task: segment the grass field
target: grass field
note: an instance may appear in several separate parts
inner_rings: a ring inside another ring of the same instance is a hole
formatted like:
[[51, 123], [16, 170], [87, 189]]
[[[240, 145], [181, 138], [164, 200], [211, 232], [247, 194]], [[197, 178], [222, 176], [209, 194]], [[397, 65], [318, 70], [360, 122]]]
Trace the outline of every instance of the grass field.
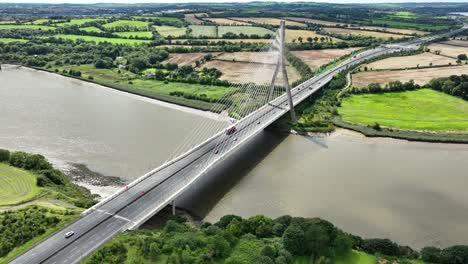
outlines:
[[425, 52], [427, 53], [416, 54], [418, 55], [406, 56], [392, 57], [377, 61], [371, 63], [363, 66], [367, 66], [368, 68], [373, 70], [382, 69], [402, 69], [407, 68], [426, 67], [431, 65], [435, 66], [442, 65], [456, 65], [456, 60], [454, 59], [443, 56], [432, 54], [434, 53]]
[[449, 26], [445, 25], [436, 25], [422, 24], [402, 21], [401, 19], [394, 20], [384, 19], [373, 19], [372, 22], [373, 24], [386, 25], [390, 27], [403, 28], [415, 29], [424, 31], [437, 30], [445, 30], [449, 28]]
[[455, 75], [468, 74], [468, 65], [464, 65], [462, 66], [456, 66], [437, 68], [418, 69], [402, 70], [389, 70], [366, 72], [361, 72], [352, 75], [353, 86], [359, 88], [363, 87], [367, 87], [371, 83], [379, 83], [383, 85], [392, 81], [396, 81], [407, 82], [413, 79], [418, 85], [423, 85], [427, 83], [434, 78], [447, 77], [451, 75]]
[[[255, 17], [244, 18], [240, 17], [233, 17], [232, 19], [241, 21], [254, 23], [261, 24], [273, 25], [274, 26], [279, 26], [280, 24], [281, 19], [275, 18]], [[297, 26], [304, 27], [307, 25], [306, 24], [294, 21], [285, 21], [287, 26]]]
[[334, 264], [375, 264], [376, 262], [376, 257], [360, 251], [357, 251], [353, 250], [348, 256], [342, 257], [335, 260]]
[[115, 32], [114, 34], [119, 36], [123, 38], [138, 37], [151, 38], [153, 37], [152, 32], [146, 31], [137, 31], [133, 32]]
[[337, 22], [331, 21], [329, 21], [313, 19], [300, 17], [284, 17], [284, 19], [297, 22], [310, 23], [314, 24], [330, 26], [334, 26], [341, 23]]
[[[272, 43], [272, 40], [268, 39], [203, 39], [203, 41], [214, 42], [223, 41], [231, 43], [238, 43], [242, 42], [247, 43]], [[172, 43], [176, 43], [176, 41], [179, 41], [181, 43], [183, 43], [185, 41], [187, 41], [187, 39], [176, 39], [178, 40], [173, 40]]]
[[118, 38], [107, 38], [103, 37], [85, 36], [78, 35], [64, 34], [58, 34], [53, 37], [60, 38], [73, 40], [75, 41], [79, 39], [86, 41], [93, 41], [99, 43], [104, 42], [108, 42], [112, 44], [116, 44], [135, 45], [149, 43], [152, 41], [150, 40], [138, 40], [134, 39]]
[[0, 38], [0, 42], [3, 43], [21, 42], [26, 42], [28, 41], [24, 39], [20, 39], [6, 38]]
[[88, 32], [99, 32], [99, 33], [103, 32], [102, 30], [96, 27], [83, 27], [85, 28], [80, 28], [80, 30]]
[[372, 125], [378, 122], [381, 126], [409, 130], [418, 130], [440, 132], [468, 132], [468, 102], [456, 97], [451, 96], [443, 93], [428, 89], [420, 89], [422, 90], [376, 94], [372, 94], [356, 95], [345, 99], [338, 111], [344, 121], [366, 125]]
[[386, 27], [368, 26], [352, 26], [349, 28], [354, 29], [360, 29], [378, 31], [384, 31], [389, 33], [393, 33], [411, 35], [425, 35], [429, 34], [429, 32], [412, 29], [403, 29]]
[[43, 30], [55, 30], [56, 28], [48, 26], [34, 25], [14, 25], [4, 24], [0, 24], [0, 30], [9, 30], [20, 29], [24, 29]]
[[244, 26], [251, 25], [250, 23], [246, 22], [235, 21], [235, 20], [224, 18], [206, 18], [203, 20], [208, 21], [210, 21], [217, 24], [222, 25], [233, 25]]
[[[208, 53], [204, 53], [198, 52], [196, 53], [171, 53], [167, 59], [162, 62], [163, 64], [166, 63], [176, 63], [180, 66], [189, 64], [192, 65], [196, 63], [194, 62], [200, 60]], [[218, 55], [220, 53], [210, 53], [214, 56]]]
[[273, 35], [275, 33], [272, 31], [261, 27], [245, 26], [219, 26], [218, 29], [218, 36], [216, 37], [221, 37], [225, 34], [229, 32], [232, 33], [239, 35], [241, 33], [245, 35], [256, 35], [263, 36], [267, 34]]
[[70, 22], [58, 23], [55, 25], [63, 27], [64, 26], [71, 26], [75, 25], [79, 27], [86, 23], [90, 22], [99, 21], [103, 21], [106, 19], [96, 18], [85, 18], [81, 19], [71, 19]]
[[298, 40], [298, 38], [301, 37], [303, 38], [303, 42], [307, 42], [307, 38], [309, 37], [313, 38], [318, 37], [319, 39], [322, 37], [332, 39], [334, 42], [339, 41], [340, 41], [340, 39], [322, 35], [316, 33], [312, 31], [304, 30], [298, 30], [286, 29], [286, 42], [293, 42], [293, 40], [299, 41]]
[[372, 37], [384, 39], [389, 39], [391, 38], [396, 39], [400, 39], [408, 36], [404, 35], [396, 34], [380, 32], [372, 31], [359, 30], [355, 29], [337, 28], [324, 28], [324, 30], [333, 33], [344, 35], [356, 35], [368, 37]]
[[205, 26], [195, 25], [191, 25], [188, 27], [192, 30], [191, 35], [197, 37], [203, 36], [210, 37], [217, 37], [216, 26]]
[[27, 171], [13, 167], [3, 163], [0, 163], [0, 206], [4, 205], [13, 204], [30, 199], [39, 194], [40, 190], [36, 183], [36, 177], [31, 173]]
[[443, 55], [455, 58], [460, 54], [468, 54], [468, 48], [466, 47], [457, 46], [449, 45], [438, 43], [433, 43], [428, 46], [429, 47], [431, 53], [432, 52], [440, 51], [440, 54]]
[[147, 30], [149, 24], [148, 22], [129, 20], [118, 20], [116, 21], [102, 25], [107, 29], [113, 29], [117, 27], [127, 27], [132, 29], [141, 30]]
[[153, 26], [155, 29], [161, 36], [166, 37], [170, 36], [175, 37], [177, 37], [185, 35], [187, 29], [184, 27], [165, 26]]
[[200, 14], [185, 14], [184, 16], [184, 20], [189, 23], [192, 24], [196, 25], [203, 24], [204, 21], [197, 18], [196, 16]]
[[299, 58], [303, 61], [312, 69], [316, 69], [323, 65], [330, 63], [330, 62], [343, 56], [349, 54], [354, 51], [361, 48], [347, 48], [345, 49], [331, 49], [315, 50], [293, 51], [292, 52], [295, 56]]
[[277, 60], [277, 53], [275, 52], [226, 52], [216, 57], [215, 59], [231, 61], [244, 62], [254, 62], [259, 63], [276, 64]]

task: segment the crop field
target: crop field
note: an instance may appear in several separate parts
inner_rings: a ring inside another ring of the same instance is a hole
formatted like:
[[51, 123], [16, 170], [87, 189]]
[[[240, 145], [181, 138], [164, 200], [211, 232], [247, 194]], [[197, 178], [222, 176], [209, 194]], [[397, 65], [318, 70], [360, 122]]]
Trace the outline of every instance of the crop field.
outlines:
[[335, 26], [338, 24], [342, 24], [338, 22], [321, 20], [307, 18], [299, 17], [284, 17], [285, 20], [288, 20], [298, 22], [309, 23], [321, 25], [330, 26]]
[[56, 25], [61, 27], [66, 26], [71, 26], [75, 25], [79, 27], [86, 23], [91, 22], [100, 21], [104, 21], [107, 19], [95, 18], [85, 18], [81, 19], [71, 19], [70, 22], [58, 23]]
[[93, 36], [86, 36], [67, 34], [59, 34], [54, 36], [54, 37], [58, 38], [74, 40], [75, 41], [79, 39], [86, 41], [93, 41], [98, 43], [103, 42], [108, 42], [112, 44], [116, 44], [135, 45], [140, 44], [149, 43], [152, 41], [150, 40], [138, 40], [134, 39], [116, 38], [95, 37]]
[[365, 87], [372, 83], [379, 83], [383, 85], [392, 81], [396, 81], [407, 82], [413, 79], [416, 84], [423, 85], [427, 83], [434, 78], [439, 78], [454, 75], [468, 74], [468, 65], [464, 65], [460, 66], [456, 66], [437, 68], [418, 69], [404, 70], [386, 70], [382, 71], [362, 72], [352, 75], [352, 80], [353, 86], [358, 88]]
[[[160, 63], [176, 63], [180, 66], [187, 65], [187, 64], [194, 65], [196, 61], [197, 61], [201, 60], [204, 56], [208, 54], [209, 53], [204, 53], [199, 52], [195, 53], [171, 53], [167, 59]], [[220, 53], [210, 53], [214, 56], [216, 56]]]
[[[233, 17], [232, 19], [241, 21], [254, 23], [261, 24], [266, 24], [275, 26], [279, 26], [280, 24], [281, 19], [275, 18], [269, 18], [255, 17], [247, 18], [237, 17]], [[285, 21], [286, 25], [293, 26], [297, 26], [304, 27], [307, 25], [306, 24], [293, 21]]]
[[327, 64], [334, 60], [339, 58], [361, 48], [357, 47], [354, 47], [356, 48], [336, 49], [310, 50], [298, 51], [292, 51], [292, 53], [303, 61], [312, 69], [316, 69], [323, 65]]
[[43, 30], [53, 30], [57, 29], [55, 27], [38, 25], [25, 25], [7, 24], [0, 24], [0, 30], [7, 30], [20, 29], [24, 29]]
[[[203, 41], [206, 41], [210, 43], [214, 43], [216, 42], [223, 41], [231, 43], [238, 43], [242, 42], [247, 43], [270, 43], [273, 41], [269, 39], [203, 39]], [[178, 42], [182, 43], [189, 40], [187, 39], [176, 39], [178, 40], [173, 40], [172, 43], [176, 43]]]
[[113, 29], [117, 27], [127, 27], [132, 29], [141, 30], [147, 30], [148, 28], [148, 22], [139, 21], [129, 20], [118, 20], [116, 21], [102, 25], [107, 29]]
[[[236, 83], [243, 83], [254, 82], [258, 84], [267, 84], [271, 82], [271, 78], [273, 74], [275, 66], [268, 64], [260, 64], [252, 65], [251, 63], [239, 62], [234, 62], [215, 60], [211, 60], [201, 67], [216, 68], [222, 72], [223, 74], [220, 79], [225, 80]], [[288, 65], [287, 70], [290, 83], [294, 82], [300, 78], [300, 74], [292, 67]], [[279, 73], [279, 79], [276, 84], [282, 84], [282, 77]]]
[[[468, 41], [466, 40], [462, 40], [456, 39], [458, 40], [451, 40], [444, 42], [441, 43], [444, 44], [456, 46], [459, 46], [468, 48]], [[468, 50], [465, 52], [468, 53]]]
[[372, 125], [376, 123], [382, 126], [408, 130], [415, 130], [445, 132], [468, 132], [468, 102], [462, 99], [429, 89], [422, 89], [414, 91], [396, 92], [377, 94], [354, 95], [344, 100], [338, 110], [344, 121], [366, 125]]
[[198, 18], [196, 16], [203, 17], [207, 14], [201, 14], [203, 15], [197, 14], [185, 14], [184, 16], [184, 20], [190, 24], [199, 25], [204, 23], [204, 21]]
[[275, 33], [272, 31], [261, 27], [247, 26], [219, 26], [218, 29], [218, 36], [216, 37], [221, 37], [225, 34], [229, 32], [232, 33], [239, 35], [241, 33], [245, 35], [254, 35], [263, 36], [267, 34], [273, 35]]
[[433, 54], [433, 53], [426, 52], [426, 53], [419, 54], [410, 56], [403, 56], [387, 58], [382, 60], [376, 61], [366, 65], [370, 69], [374, 70], [387, 69], [398, 69], [411, 68], [432, 66], [449, 65], [456, 65], [456, 61], [455, 59]]
[[102, 30], [96, 27], [83, 27], [85, 28], [80, 28], [81, 31], [91, 32], [95, 32], [99, 33], [103, 32]]
[[270, 64], [276, 64], [277, 57], [277, 53], [271, 52], [226, 52], [216, 57], [215, 59], [222, 60], [240, 62], [252, 62]]
[[221, 25], [231, 25], [246, 26], [251, 25], [250, 23], [246, 22], [242, 22], [229, 19], [225, 18], [206, 18], [203, 20], [208, 21]]
[[5, 205], [18, 203], [22, 201], [30, 199], [39, 194], [40, 190], [36, 184], [36, 177], [31, 173], [27, 171], [17, 168], [8, 165], [0, 162], [0, 206]]
[[373, 19], [372, 22], [373, 24], [386, 25], [390, 27], [402, 28], [415, 29], [424, 31], [437, 30], [445, 30], [449, 28], [449, 26], [445, 25], [438, 25], [420, 24], [411, 22], [407, 22], [403, 21], [400, 19], [396, 20], [382, 19]]
[[152, 38], [153, 37], [152, 32], [146, 31], [138, 31], [134, 32], [115, 32], [114, 34], [119, 36], [123, 38], [138, 37]]
[[0, 43], [5, 43], [20, 42], [26, 42], [28, 41], [24, 39], [20, 39], [6, 38], [0, 38]]
[[465, 47], [456, 46], [443, 44], [439, 43], [434, 43], [430, 45], [427, 47], [431, 50], [429, 51], [432, 52], [440, 51], [440, 54], [443, 55], [455, 58], [460, 54], [466, 54], [468, 53], [468, 49]]
[[161, 36], [166, 37], [170, 36], [174, 37], [178, 37], [186, 35], [186, 32], [187, 28], [183, 27], [165, 26], [153, 26], [155, 29]]
[[195, 25], [191, 25], [188, 27], [192, 30], [191, 35], [197, 37], [203, 36], [210, 37], [217, 37], [216, 26], [205, 26]]
[[358, 35], [368, 37], [372, 37], [384, 39], [389, 39], [391, 38], [396, 39], [400, 39], [409, 36], [396, 34], [379, 32], [352, 29], [338, 28], [324, 28], [324, 30], [333, 33], [345, 35]]
[[408, 29], [390, 28], [381, 27], [373, 26], [359, 26], [355, 27], [350, 27], [353, 28], [368, 30], [383, 31], [390, 33], [393, 33], [409, 35], [425, 35], [429, 34], [429, 32], [412, 29]]
[[321, 38], [328, 38], [330, 41], [330, 38], [333, 42], [340, 41], [340, 39], [322, 35], [316, 33], [312, 31], [304, 30], [298, 30], [286, 29], [286, 42], [293, 42], [293, 40], [299, 41], [298, 40], [298, 38], [302, 36], [303, 42], [307, 42], [307, 38], [309, 37], [314, 38], [316, 37], [320, 39]]

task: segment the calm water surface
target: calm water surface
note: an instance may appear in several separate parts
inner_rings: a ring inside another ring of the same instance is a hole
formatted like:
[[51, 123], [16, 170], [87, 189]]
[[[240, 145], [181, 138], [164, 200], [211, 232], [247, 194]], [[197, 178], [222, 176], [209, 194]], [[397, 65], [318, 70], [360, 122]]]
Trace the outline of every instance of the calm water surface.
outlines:
[[[281, 135], [265, 131], [210, 173], [180, 200], [180, 204], [210, 221], [215, 221], [222, 215], [232, 213], [247, 216], [265, 214], [274, 217], [286, 214], [311, 217], [319, 216], [329, 220], [347, 231], [367, 237], [388, 237], [402, 243], [418, 247], [430, 244], [442, 246], [460, 243], [468, 244], [468, 145], [418, 143], [381, 139], [366, 139], [348, 132], [325, 138], [313, 138]], [[81, 163], [102, 174], [116, 176], [130, 181], [165, 161], [195, 124], [207, 119], [203, 116], [169, 108], [98, 86], [46, 73], [23, 69], [8, 69], [0, 72], [0, 147], [42, 153], [58, 165]]]

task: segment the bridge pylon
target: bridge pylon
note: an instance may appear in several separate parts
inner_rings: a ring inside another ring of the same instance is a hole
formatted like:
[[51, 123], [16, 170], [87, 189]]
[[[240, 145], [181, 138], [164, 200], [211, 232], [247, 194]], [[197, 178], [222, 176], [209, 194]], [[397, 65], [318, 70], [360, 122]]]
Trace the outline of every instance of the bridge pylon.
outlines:
[[273, 93], [275, 87], [275, 83], [280, 69], [283, 77], [284, 87], [286, 91], [288, 99], [289, 108], [290, 108], [291, 121], [294, 123], [297, 121], [296, 113], [295, 113], [288, 77], [286, 67], [287, 63], [286, 63], [285, 40], [285, 22], [283, 19], [280, 23], [279, 37], [279, 54], [274, 73], [272, 78], [269, 95], [268, 96], [268, 103], [272, 99]]

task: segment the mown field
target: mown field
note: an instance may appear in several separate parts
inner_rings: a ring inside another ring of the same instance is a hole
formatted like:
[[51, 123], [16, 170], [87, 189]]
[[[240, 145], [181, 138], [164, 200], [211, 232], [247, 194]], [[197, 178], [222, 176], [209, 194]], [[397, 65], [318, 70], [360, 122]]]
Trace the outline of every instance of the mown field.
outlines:
[[456, 97], [451, 96], [443, 93], [428, 89], [420, 89], [422, 90], [389, 93], [356, 95], [350, 97], [343, 100], [341, 107], [338, 108], [338, 112], [342, 117], [344, 121], [365, 125], [373, 125], [377, 123], [382, 126], [387, 127], [409, 130], [416, 130], [442, 132], [468, 132], [468, 102]]
[[[197, 61], [201, 60], [204, 56], [208, 54], [208, 53], [197, 52], [195, 53], [171, 53], [167, 59], [161, 62], [161, 63], [165, 64], [166, 63], [176, 63], [180, 66], [186, 65], [188, 64], [193, 65]], [[216, 57], [220, 53], [209, 53]]]
[[215, 59], [222, 60], [230, 61], [245, 62], [252, 62], [261, 63], [272, 64], [276, 64], [277, 60], [277, 53], [275, 52], [226, 52], [216, 57]]
[[126, 27], [139, 30], [147, 30], [149, 23], [147, 22], [131, 20], [118, 20], [116, 21], [102, 25], [104, 26], [104, 28], [111, 30], [115, 28], [122, 27]]
[[418, 55], [406, 56], [392, 57], [370, 63], [362, 66], [373, 70], [384, 69], [402, 69], [407, 68], [426, 67], [431, 66], [450, 65], [456, 65], [456, 61], [455, 59], [433, 54], [434, 53], [425, 52], [427, 53], [416, 54]]
[[[185, 14], [184, 16], [184, 20], [189, 23], [192, 24], [198, 25], [203, 23], [204, 21], [199, 19], [199, 18], [196, 17], [201, 14]], [[205, 13], [204, 15], [206, 15]]]
[[189, 27], [191, 30], [191, 35], [195, 37], [199, 37], [203, 36], [210, 37], [217, 37], [216, 26], [208, 26], [194, 25], [190, 25]]
[[0, 24], [0, 30], [6, 30], [19, 29], [23, 29], [42, 30], [55, 30], [55, 28], [54, 27], [38, 25], [26, 25], [28, 24], [22, 25], [4, 24]]
[[432, 53], [439, 52], [440, 52], [441, 55], [447, 56], [455, 58], [460, 54], [467, 54], [468, 56], [468, 48], [466, 47], [459, 46], [449, 45], [438, 43], [433, 43], [428, 46], [428, 47]]
[[[308, 41], [306, 39], [310, 37], [314, 39], [316, 37], [319, 39], [323, 38], [331, 40], [334, 42], [339, 41], [341, 41], [341, 39], [331, 37], [323, 35], [318, 34], [313, 31], [303, 30], [298, 30], [286, 29], [286, 42], [291, 42], [295, 41], [299, 42], [299, 37], [302, 37], [304, 43]], [[321, 42], [320, 39], [319, 42]]]
[[396, 81], [407, 82], [413, 80], [416, 84], [423, 85], [427, 83], [434, 78], [446, 77], [451, 75], [455, 75], [468, 74], [468, 65], [461, 66], [455, 66], [445, 67], [433, 69], [434, 68], [421, 69], [399, 70], [389, 70], [366, 72], [361, 72], [352, 75], [352, 85], [357, 88], [366, 87], [372, 83], [378, 83], [383, 85], [392, 81]]
[[3, 43], [21, 42], [26, 42], [28, 41], [24, 39], [20, 39], [6, 38], [0, 38], [0, 42]]
[[185, 27], [166, 26], [153, 26], [158, 33], [159, 34], [164, 37], [172, 36], [173, 37], [177, 37], [185, 35], [187, 30]]
[[79, 27], [85, 24], [85, 23], [99, 21], [103, 21], [106, 19], [98, 18], [84, 18], [80, 19], [72, 19], [68, 22], [61, 23], [57, 23], [56, 26], [61, 26], [59, 27], [67, 26], [71, 26], [75, 25]]
[[81, 31], [91, 32], [95, 32], [99, 33], [103, 32], [102, 30], [96, 27], [83, 27], [85, 28], [80, 28]]
[[208, 21], [221, 25], [231, 25], [246, 26], [251, 25], [250, 23], [246, 22], [236, 21], [231, 19], [223, 18], [206, 18], [203, 20]]
[[331, 49], [315, 50], [293, 51], [292, 52], [295, 56], [299, 58], [304, 62], [312, 69], [318, 68], [322, 65], [328, 64], [328, 63], [345, 55], [352, 53], [352, 52], [361, 49], [359, 48], [348, 48], [344, 49]]
[[388, 33], [372, 31], [361, 30], [353, 29], [339, 28], [335, 28], [327, 27], [329, 28], [324, 28], [324, 30], [332, 33], [344, 35], [355, 35], [359, 36], [372, 37], [384, 39], [389, 39], [391, 38], [396, 39], [400, 39], [408, 36], [404, 35]]
[[152, 32], [146, 31], [134, 31], [132, 32], [115, 32], [114, 34], [119, 36], [123, 38], [129, 38], [134, 37], [132, 38], [138, 37], [151, 38], [153, 37]]
[[[280, 24], [281, 19], [276, 18], [256, 17], [242, 18], [244, 17], [234, 17], [230, 19], [232, 19], [247, 22], [255, 23], [260, 24], [264, 24], [276, 26], [279, 26]], [[304, 27], [307, 25], [306, 24], [294, 21], [285, 21], [286, 25], [289, 26], [297, 26]]]
[[0, 206], [18, 203], [26, 200], [30, 199], [39, 194], [40, 190], [36, 183], [36, 176], [29, 172], [22, 169], [16, 168], [0, 162]]
[[77, 41], [75, 40], [93, 41], [98, 43], [103, 42], [108, 42], [112, 44], [116, 44], [135, 45], [142, 44], [151, 42], [151, 40], [139, 40], [135, 39], [117, 38], [107, 38], [103, 37], [87, 36], [78, 35], [64, 34], [58, 34], [53, 37], [72, 40]]
[[233, 33], [238, 35], [242, 33], [242, 34], [249, 35], [254, 35], [263, 36], [267, 34], [273, 35], [275, 33], [272, 31], [261, 27], [245, 26], [219, 26], [218, 29], [218, 37], [222, 37], [224, 34], [229, 33]]
[[299, 17], [284, 17], [284, 19], [293, 21], [297, 22], [310, 23], [314, 24], [330, 26], [334, 26], [341, 23], [337, 22], [314, 19]]

